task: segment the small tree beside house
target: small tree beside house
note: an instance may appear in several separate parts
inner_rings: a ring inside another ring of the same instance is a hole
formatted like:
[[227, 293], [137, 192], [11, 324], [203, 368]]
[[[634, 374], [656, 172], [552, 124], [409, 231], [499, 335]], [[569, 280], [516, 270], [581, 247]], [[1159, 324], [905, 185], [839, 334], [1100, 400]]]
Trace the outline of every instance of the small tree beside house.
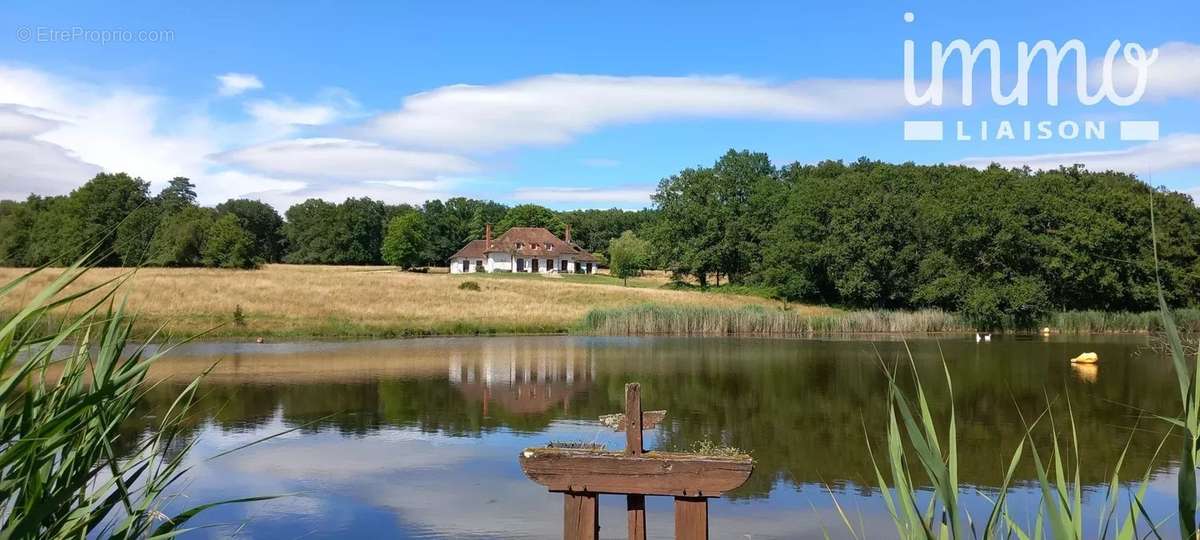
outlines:
[[648, 242], [639, 238], [631, 231], [625, 231], [621, 236], [610, 241], [609, 248], [609, 261], [610, 273], [615, 277], [623, 279], [624, 284], [627, 285], [628, 277], [640, 275], [649, 266], [650, 247]]

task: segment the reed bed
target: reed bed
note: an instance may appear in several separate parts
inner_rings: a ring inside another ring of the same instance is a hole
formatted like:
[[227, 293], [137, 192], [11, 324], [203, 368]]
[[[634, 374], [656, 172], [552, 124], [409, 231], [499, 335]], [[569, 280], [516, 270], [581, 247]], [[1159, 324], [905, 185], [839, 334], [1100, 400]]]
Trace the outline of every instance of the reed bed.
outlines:
[[[675, 306], [645, 304], [631, 307], [591, 310], [580, 324], [580, 332], [603, 335], [802, 335], [856, 333], [969, 333], [977, 331], [978, 327], [959, 314], [938, 309], [906, 310], [872, 310], [815, 312], [811, 310], [799, 312], [773, 307], [751, 306], [739, 308]], [[1009, 327], [1000, 329], [1005, 331], [1028, 332], [1046, 328], [1057, 334], [1096, 334], [1115, 333], [1138, 334], [1160, 333], [1164, 330], [1159, 312], [1131, 313], [1127, 312], [1069, 311], [1051, 314], [1034, 325], [1020, 328]], [[1182, 309], [1174, 312], [1174, 318], [1181, 333], [1200, 333], [1200, 309]]]
[[[1156, 333], [1164, 330], [1160, 311], [1136, 312], [1073, 311], [1056, 312], [1045, 319], [1043, 326], [1052, 328], [1055, 332], [1085, 334], [1110, 333]], [[1173, 312], [1175, 322], [1182, 333], [1200, 333], [1200, 309], [1180, 309]]]
[[733, 308], [645, 305], [623, 308], [593, 310], [586, 315], [581, 325], [582, 332], [606, 335], [726, 335], [730, 334], [803, 335], [845, 333], [937, 333], [973, 331], [973, 327], [963, 318], [953, 313], [935, 309], [908, 311], [873, 310], [865, 311], [813, 313], [759, 307]]

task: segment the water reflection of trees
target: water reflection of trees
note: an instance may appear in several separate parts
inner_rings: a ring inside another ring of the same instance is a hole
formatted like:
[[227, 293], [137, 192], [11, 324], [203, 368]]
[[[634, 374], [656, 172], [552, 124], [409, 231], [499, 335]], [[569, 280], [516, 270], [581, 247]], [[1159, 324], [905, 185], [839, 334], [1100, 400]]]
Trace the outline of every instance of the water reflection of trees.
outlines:
[[[558, 339], [519, 347], [481, 345], [467, 350], [441, 351], [433, 366], [418, 373], [378, 373], [370, 377], [298, 377], [292, 382], [275, 378], [259, 383], [254, 376], [216, 377], [205, 386], [195, 426], [208, 422], [226, 431], [258, 428], [280, 417], [288, 425], [310, 424], [307, 430], [334, 429], [346, 435], [368, 434], [387, 426], [455, 436], [476, 437], [501, 429], [544, 432], [555, 419], [591, 419], [621, 409], [625, 381], [642, 382], [645, 408], [670, 410], [659, 436], [659, 446], [678, 450], [700, 440], [714, 440], [751, 451], [757, 462], [756, 474], [737, 496], [765, 496], [775, 482], [849, 484], [870, 488], [874, 483], [864, 432], [878, 445], [882, 443], [886, 382], [878, 358], [890, 364], [902, 357], [903, 344], [818, 341], [688, 339], [632, 340]], [[1075, 414], [1085, 483], [1103, 483], [1136, 421], [1136, 410], [1169, 415], [1176, 408], [1169, 365], [1152, 356], [1136, 357], [1134, 344], [1102, 340], [1088, 346], [1104, 359], [1098, 373], [1080, 375], [1064, 361], [1080, 351], [1080, 345], [1032, 342], [996, 342], [982, 346], [960, 341], [941, 344], [954, 379], [963, 481], [986, 487], [998, 486], [1007, 459], [1024, 432], [1018, 410], [1030, 419], [1051, 399], [1060, 422], [1065, 421], [1067, 398]], [[937, 414], [947, 417], [948, 403], [936, 342], [920, 341], [913, 343], [918, 368]], [[1126, 460], [1125, 474], [1132, 479], [1144, 472], [1163, 431], [1160, 423], [1145, 419]], [[165, 384], [150, 391], [144, 413], [152, 416], [167, 407], [177, 389]], [[1025, 481], [1035, 477], [1029, 461], [1016, 474]], [[338, 362], [337, 354], [327, 353], [324, 362]]]

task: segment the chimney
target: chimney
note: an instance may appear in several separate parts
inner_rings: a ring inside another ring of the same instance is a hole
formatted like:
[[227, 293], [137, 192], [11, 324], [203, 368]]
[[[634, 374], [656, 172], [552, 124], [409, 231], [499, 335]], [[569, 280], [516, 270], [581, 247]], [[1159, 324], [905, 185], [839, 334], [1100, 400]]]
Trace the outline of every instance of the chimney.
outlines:
[[569, 244], [571, 243], [571, 226], [569, 223], [565, 225], [565, 242]]
[[485, 249], [490, 249], [492, 242], [492, 224], [488, 222], [485, 226]]

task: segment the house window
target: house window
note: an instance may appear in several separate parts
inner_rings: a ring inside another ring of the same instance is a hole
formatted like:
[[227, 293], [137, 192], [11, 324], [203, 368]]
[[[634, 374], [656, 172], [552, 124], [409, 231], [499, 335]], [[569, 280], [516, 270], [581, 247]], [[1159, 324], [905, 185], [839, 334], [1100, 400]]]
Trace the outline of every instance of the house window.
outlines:
[[568, 260], [564, 259], [560, 260], [560, 271], [563, 272], [567, 272], [568, 270]]
[[463, 259], [461, 265], [461, 271], [464, 272], [468, 272], [469, 270], [469, 262], [467, 259]]
[[553, 245], [549, 243], [546, 243], [545, 245], [545, 249], [548, 251], [552, 251], [553, 249]]
[[545, 263], [547, 263], [545, 267], [547, 271], [550, 271], [554, 269], [553, 259], [546, 259]]
[[484, 270], [483, 265], [483, 261], [481, 260], [476, 260], [475, 263], [475, 271], [478, 272], [483, 272]]
[[589, 273], [588, 274], [592, 273], [592, 269], [593, 265], [592, 263], [587, 263], [586, 265], [586, 269], [585, 273]]
[[525, 270], [525, 259], [521, 258], [517, 258], [519, 259], [516, 259], [517, 267], [516, 271], [519, 272], [524, 272]]
[[531, 272], [535, 273], [539, 272], [539, 263], [540, 259], [534, 258], [535, 259], [531, 259]]

